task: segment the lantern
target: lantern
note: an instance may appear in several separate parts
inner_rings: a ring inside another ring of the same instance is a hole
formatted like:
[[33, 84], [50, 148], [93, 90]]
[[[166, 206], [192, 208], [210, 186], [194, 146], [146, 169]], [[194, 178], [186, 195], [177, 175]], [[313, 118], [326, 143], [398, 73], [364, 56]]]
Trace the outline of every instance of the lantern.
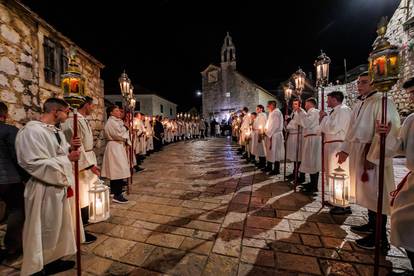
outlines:
[[295, 83], [295, 88], [298, 95], [301, 95], [302, 92], [305, 87], [306, 74], [305, 73], [300, 67], [292, 76]]
[[328, 81], [329, 77], [329, 66], [331, 62], [330, 58], [322, 51], [321, 52], [321, 53], [315, 61], [314, 65], [316, 69], [316, 73], [317, 85], [321, 86], [325, 85]]
[[348, 177], [344, 169], [343, 170], [340, 166], [334, 170], [328, 177], [330, 192], [330, 199], [331, 203], [335, 205], [344, 207], [348, 205], [349, 203], [349, 186]]
[[61, 77], [62, 79], [61, 84], [65, 100], [69, 103], [72, 108], [78, 108], [84, 103], [85, 89], [84, 90], [85, 84], [85, 80], [80, 72], [79, 66], [76, 61], [76, 52], [73, 47], [70, 52], [70, 59], [69, 63], [68, 68], [65, 73]]
[[288, 102], [290, 100], [293, 90], [292, 84], [289, 82], [288, 81], [287, 85], [284, 86], [284, 91], [285, 101]]
[[121, 75], [118, 80], [120, 85], [121, 92], [124, 98], [128, 98], [127, 97], [130, 91], [130, 88], [131, 82], [124, 70], [124, 72]]
[[89, 210], [89, 222], [94, 223], [100, 222], [106, 220], [110, 217], [110, 208], [109, 191], [109, 187], [103, 184], [104, 182], [98, 178], [89, 191], [89, 203], [90, 201]]
[[379, 22], [377, 32], [378, 36], [374, 43], [372, 51], [368, 60], [369, 62], [369, 73], [371, 77], [371, 82], [374, 87], [378, 90], [382, 92], [389, 91], [398, 79], [399, 69], [399, 51], [397, 46], [392, 45], [385, 36], [388, 22], [387, 17], [383, 17]]

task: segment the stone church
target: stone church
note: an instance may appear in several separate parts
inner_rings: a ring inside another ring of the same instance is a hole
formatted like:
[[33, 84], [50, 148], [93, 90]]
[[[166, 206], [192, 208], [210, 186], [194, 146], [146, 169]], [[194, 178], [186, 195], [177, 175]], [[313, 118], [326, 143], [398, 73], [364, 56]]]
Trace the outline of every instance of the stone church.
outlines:
[[268, 100], [276, 100], [275, 96], [236, 70], [236, 49], [231, 36], [227, 32], [221, 51], [221, 63], [219, 67], [211, 63], [205, 70], [201, 72], [202, 78], [202, 113], [205, 119], [227, 120], [232, 112], [237, 111], [246, 106], [253, 112], [258, 104], [266, 105]]

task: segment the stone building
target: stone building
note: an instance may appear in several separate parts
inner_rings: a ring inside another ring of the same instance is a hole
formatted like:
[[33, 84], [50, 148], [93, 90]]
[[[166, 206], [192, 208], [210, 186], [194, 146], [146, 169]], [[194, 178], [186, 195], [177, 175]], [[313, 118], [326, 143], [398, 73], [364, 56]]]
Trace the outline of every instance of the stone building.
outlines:
[[211, 63], [205, 70], [201, 72], [202, 78], [202, 111], [204, 118], [212, 119], [213, 118], [220, 120], [228, 118], [231, 112], [237, 111], [246, 106], [251, 110], [255, 110], [256, 105], [261, 104], [266, 105], [268, 100], [276, 100], [275, 96], [236, 70], [236, 51], [235, 46], [228, 32], [221, 50], [221, 63], [219, 67]]
[[[409, 78], [414, 76], [414, 1], [410, 0], [401, 0], [400, 4], [389, 21], [388, 27], [386, 35], [391, 43], [399, 47], [400, 51], [400, 59], [401, 63], [400, 68], [400, 79], [389, 93], [396, 105], [400, 114], [403, 118], [414, 111], [414, 103], [410, 103], [408, 93], [401, 88], [403, 83]], [[348, 104], [352, 105], [356, 101], [357, 93], [356, 81], [354, 80], [344, 85], [328, 87], [328, 90], [340, 90], [346, 93]]]
[[[137, 112], [141, 112], [146, 115], [152, 116], [159, 115], [170, 118], [175, 118], [177, 113], [177, 104], [174, 103], [156, 94], [150, 93], [152, 94], [135, 94], [136, 103], [135, 110]], [[105, 95], [105, 99], [119, 106], [123, 106], [123, 99], [120, 94], [116, 95]]]
[[38, 118], [41, 111], [42, 104], [48, 97], [64, 97], [60, 85], [61, 75], [67, 68], [69, 48], [74, 47], [77, 51], [77, 61], [86, 80], [85, 87], [86, 94], [98, 100], [98, 108], [90, 119], [95, 134], [98, 156], [101, 156], [103, 145], [102, 140], [97, 141], [103, 128], [104, 116], [103, 82], [99, 73], [104, 66], [92, 56], [80, 48], [72, 41], [54, 28], [18, 1], [10, 0], [0, 0], [0, 100], [8, 105], [10, 116], [9, 122], [20, 127], [30, 120]]

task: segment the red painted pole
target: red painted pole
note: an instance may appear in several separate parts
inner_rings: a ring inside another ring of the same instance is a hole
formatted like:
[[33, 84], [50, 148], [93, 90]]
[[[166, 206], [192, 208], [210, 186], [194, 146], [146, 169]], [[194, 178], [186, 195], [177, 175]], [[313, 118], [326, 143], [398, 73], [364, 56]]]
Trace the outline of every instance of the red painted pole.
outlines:
[[[81, 276], [81, 252], [80, 229], [80, 215], [79, 200], [80, 202], [79, 196], [80, 198], [79, 191], [79, 162], [75, 160], [74, 165], [75, 188], [75, 202], [76, 210], [75, 214], [76, 222], [76, 241], [77, 251], [76, 255], [77, 261], [77, 276]], [[77, 109], [75, 108], [73, 112], [73, 136], [74, 138], [78, 138], [78, 118]], [[76, 151], [79, 148], [75, 148]]]
[[[376, 225], [375, 246], [374, 269], [374, 275], [377, 276], [379, 275], [380, 250], [381, 241], [382, 233], [382, 220], [383, 198], [384, 177], [385, 163], [385, 154], [386, 134], [381, 132], [380, 137], [380, 155], [379, 172], [378, 195], [377, 208]], [[382, 105], [381, 124], [387, 124], [387, 98], [386, 93], [383, 93], [382, 98]]]
[[134, 139], [133, 130], [134, 132], [133, 125], [133, 121], [132, 112], [133, 111], [129, 112], [129, 123], [130, 129], [129, 131], [131, 143], [129, 154], [130, 156], [130, 177], [128, 181], [127, 189], [127, 193], [129, 196], [130, 192], [130, 186], [132, 185], [133, 169], [134, 146]]
[[[322, 196], [321, 194], [322, 207], [326, 206], [325, 205], [325, 135], [323, 132], [321, 135], [321, 141], [322, 145], [321, 150], [321, 159], [322, 163], [321, 170], [321, 190]], [[325, 111], [325, 107], [324, 88], [322, 84], [321, 87], [321, 110], [324, 111]]]

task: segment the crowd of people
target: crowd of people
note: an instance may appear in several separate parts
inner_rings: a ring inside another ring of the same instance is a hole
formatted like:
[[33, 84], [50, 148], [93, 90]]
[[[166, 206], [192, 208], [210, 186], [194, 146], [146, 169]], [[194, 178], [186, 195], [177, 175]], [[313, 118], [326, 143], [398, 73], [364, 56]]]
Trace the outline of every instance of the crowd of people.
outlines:
[[[319, 110], [316, 98], [307, 98], [303, 105], [299, 97], [291, 101], [291, 113], [284, 116], [278, 107], [276, 101], [269, 101], [267, 105], [268, 115], [262, 105], [257, 106], [255, 112], [250, 112], [247, 107], [233, 115], [231, 122], [233, 139], [240, 145], [238, 153], [249, 162], [254, 164], [269, 175], [281, 175], [280, 164], [287, 161], [293, 162], [293, 173], [286, 177], [294, 188], [299, 187], [301, 192], [307, 195], [316, 195], [322, 167], [322, 137], [324, 137], [324, 172], [325, 184], [330, 184], [329, 176], [334, 174], [338, 169], [350, 178], [342, 194], [347, 197], [346, 203], [339, 203], [329, 197], [330, 214], [335, 215], [345, 215], [353, 213], [349, 203], [355, 203], [368, 210], [368, 220], [366, 224], [351, 227], [351, 231], [366, 236], [356, 240], [356, 246], [370, 250], [375, 249], [379, 172], [380, 134], [385, 132], [387, 149], [385, 163], [383, 208], [381, 216], [381, 250], [386, 253], [390, 248], [386, 230], [387, 218], [391, 214], [391, 243], [405, 249], [412, 265], [414, 265], [414, 177], [411, 173], [414, 165], [414, 113], [404, 120], [404, 124], [400, 128], [400, 118], [395, 105], [391, 99], [387, 99], [387, 124], [381, 124], [382, 108], [382, 94], [373, 88], [367, 71], [358, 76], [357, 84], [359, 96], [354, 106], [350, 108], [344, 103], [344, 94], [339, 91], [330, 92], [327, 96], [328, 112]], [[409, 172], [399, 185], [395, 184], [392, 158], [396, 155], [405, 155]], [[412, 101], [414, 101], [414, 77], [405, 82], [404, 87], [409, 93]], [[328, 195], [333, 192], [331, 185], [326, 185]], [[412, 275], [413, 271], [408, 271], [406, 275]], [[306, 174], [310, 176], [306, 183]], [[397, 272], [389, 275], [399, 275]]]
[[[87, 118], [95, 111], [96, 101], [87, 96], [84, 102], [77, 110], [77, 138], [73, 127], [74, 117], [69, 105], [63, 99], [51, 98], [45, 101], [40, 119], [28, 122], [21, 130], [6, 123], [8, 112], [7, 106], [0, 102], [0, 196], [7, 205], [7, 229], [4, 241], [4, 248], [0, 252], [0, 260], [18, 257], [23, 251], [22, 275], [48, 275], [74, 268], [75, 262], [61, 259], [76, 253], [74, 218], [79, 211], [81, 219], [81, 242], [93, 243], [97, 238], [83, 229], [89, 222], [89, 200], [88, 193], [90, 186], [102, 177], [109, 180], [114, 203], [121, 204], [129, 202], [125, 195], [127, 179], [131, 177], [133, 167], [137, 173], [145, 170], [140, 167], [145, 157], [162, 149], [164, 145], [184, 140], [204, 138], [210, 129], [220, 136], [222, 129], [213, 123], [209, 124], [203, 118], [183, 116], [172, 119], [136, 113], [134, 117], [115, 105], [108, 107], [104, 131], [107, 142], [101, 168], [99, 169], [94, 151], [94, 139], [93, 130]], [[264, 106], [258, 105], [254, 113], [245, 108], [231, 119], [231, 135], [240, 145], [239, 153], [249, 162], [253, 163], [269, 175], [281, 174], [281, 163], [286, 159], [294, 163], [293, 173], [287, 177], [307, 195], [313, 195], [317, 192], [322, 164], [321, 151], [323, 133], [325, 153], [325, 178], [339, 167], [349, 175], [348, 196], [350, 201], [368, 209], [368, 220], [366, 224], [351, 227], [352, 232], [367, 235], [355, 241], [357, 245], [366, 249], [373, 249], [375, 245], [377, 210], [379, 147], [379, 134], [387, 135], [386, 146], [385, 182], [383, 203], [381, 248], [385, 253], [390, 248], [386, 230], [387, 216], [391, 214], [391, 243], [406, 250], [408, 258], [414, 264], [414, 219], [414, 177], [411, 173], [414, 167], [414, 113], [405, 119], [401, 127], [399, 114], [392, 100], [388, 99], [387, 124], [381, 124], [381, 94], [372, 88], [368, 73], [362, 73], [357, 80], [359, 97], [353, 108], [345, 106], [343, 92], [335, 91], [327, 95], [328, 112], [318, 110], [316, 98], [307, 98], [303, 106], [299, 98], [292, 99], [291, 114], [283, 116], [275, 101], [268, 101], [266, 114]], [[396, 155], [406, 155], [407, 167], [410, 172], [396, 188], [394, 181], [392, 158]], [[331, 202], [331, 215], [341, 215], [353, 213], [350, 206]], [[79, 206], [74, 201], [74, 160], [79, 162]], [[414, 101], [414, 78], [405, 82], [404, 87]], [[310, 175], [309, 182], [305, 184], [306, 174]]]
[[[64, 99], [50, 98], [45, 101], [40, 119], [31, 121], [20, 129], [6, 123], [8, 112], [7, 104], [0, 102], [0, 198], [5, 201], [7, 208], [7, 227], [4, 243], [4, 249], [0, 249], [0, 262], [6, 259], [15, 259], [23, 253], [21, 275], [49, 275], [68, 270], [76, 266], [73, 260], [63, 260], [62, 258], [76, 253], [75, 230], [75, 218], [78, 211], [81, 218], [80, 229], [81, 243], [86, 244], [95, 242], [97, 238], [83, 228], [89, 224], [89, 191], [92, 185], [102, 178], [109, 180], [113, 203], [128, 203], [125, 195], [127, 179], [131, 177], [133, 165], [137, 173], [143, 170], [140, 166], [145, 157], [162, 149], [163, 145], [183, 140], [202, 138], [206, 137], [206, 125], [203, 119], [195, 116], [183, 118], [170, 119], [159, 116], [147, 116], [137, 112], [131, 122], [123, 109], [115, 105], [107, 107], [108, 118], [104, 128], [105, 137], [107, 142], [101, 168], [99, 168], [94, 150], [94, 134], [88, 118], [94, 112], [97, 102], [92, 98], [85, 96], [85, 100], [77, 110], [77, 137], [74, 137], [74, 115], [69, 105]], [[79, 170], [79, 206], [75, 205], [74, 161], [77, 161]]]

